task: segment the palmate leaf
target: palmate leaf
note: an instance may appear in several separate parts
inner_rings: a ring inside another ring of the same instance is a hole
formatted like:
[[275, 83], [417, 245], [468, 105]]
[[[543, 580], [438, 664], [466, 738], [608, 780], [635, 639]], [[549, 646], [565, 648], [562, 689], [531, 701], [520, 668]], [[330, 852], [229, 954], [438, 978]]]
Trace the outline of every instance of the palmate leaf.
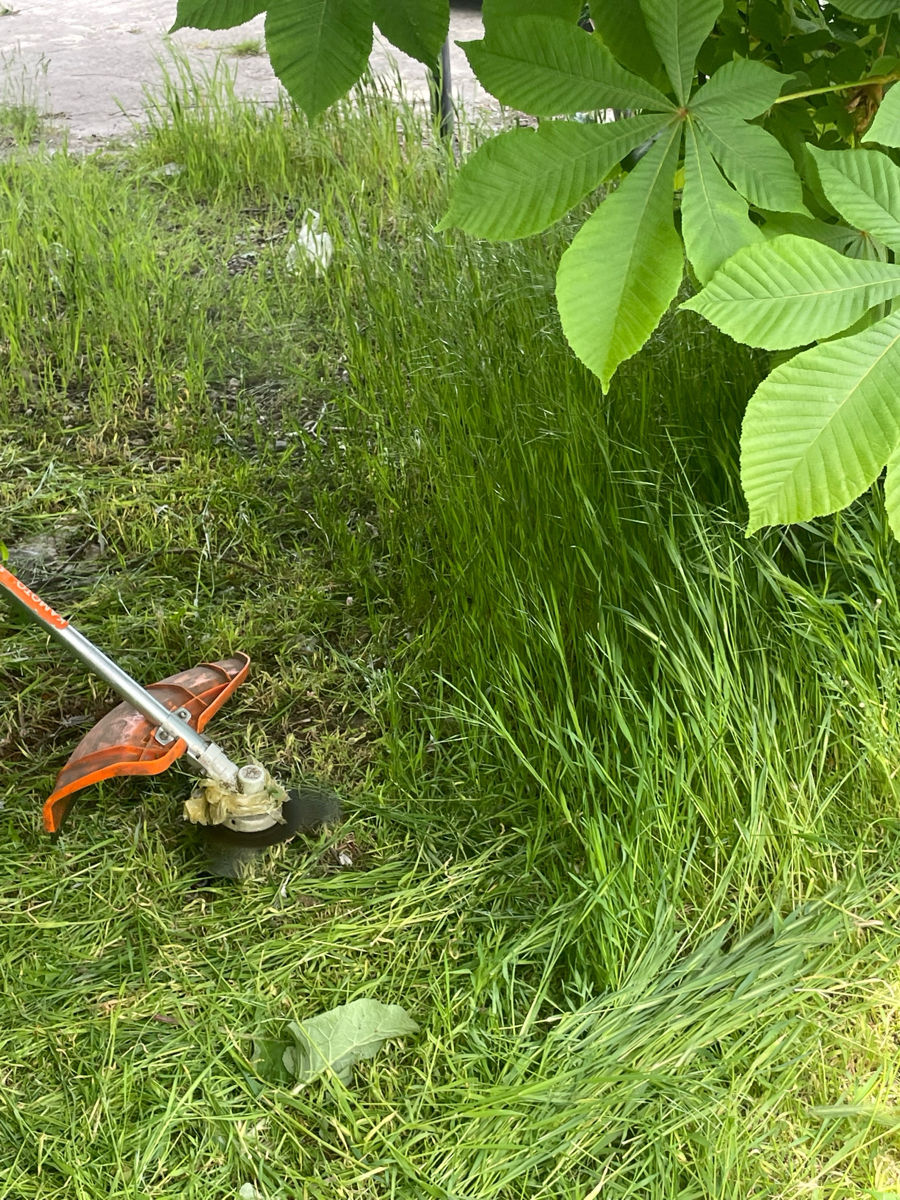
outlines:
[[828, 200], [845, 220], [878, 238], [893, 250], [900, 250], [900, 169], [886, 155], [874, 150], [827, 151], [816, 147], [808, 147], [815, 162], [821, 184]]
[[430, 67], [436, 63], [449, 29], [449, 0], [371, 0], [373, 17], [381, 32], [398, 49]]
[[900, 294], [900, 265], [849, 259], [817, 241], [792, 235], [786, 235], [742, 248], [721, 267], [703, 291], [682, 306], [694, 310], [739, 342], [770, 349], [787, 349], [830, 337], [849, 327], [875, 305]]
[[658, 131], [663, 118], [658, 115], [645, 115], [605, 124], [558, 121], [545, 122], [536, 130], [521, 128], [504, 132], [488, 140], [463, 164], [454, 184], [449, 211], [437, 228], [442, 229], [456, 226], [475, 236], [498, 240], [513, 240], [541, 231], [557, 220], [598, 185], [626, 153]]
[[573, 24], [577, 21], [582, 9], [581, 0], [482, 0], [482, 18], [485, 30], [498, 22], [529, 15], [538, 15], [561, 18]]
[[761, 228], [765, 237], [772, 238], [789, 234], [816, 240], [840, 252], [846, 252], [849, 246], [861, 237], [859, 231], [852, 227], [842, 223], [829, 223], [810, 216], [794, 213], [774, 213], [768, 212], [763, 214], [766, 220]]
[[762, 231], [750, 220], [747, 204], [722, 176], [705, 144], [697, 135], [693, 122], [688, 121], [686, 126], [685, 173], [681, 210], [682, 214], [682, 231], [687, 255], [699, 280], [706, 284], [717, 269], [743, 246], [763, 239]]
[[178, 0], [175, 22], [169, 31], [171, 33], [185, 27], [215, 30], [226, 29], [241, 25], [265, 10], [270, 0]]
[[609, 196], [584, 224], [561, 259], [557, 279], [557, 303], [565, 335], [576, 355], [599, 377], [605, 392], [619, 364], [642, 347], [677, 293], [683, 274], [682, 242], [674, 229], [672, 211], [674, 176], [678, 161], [681, 123], [670, 126], [615, 192]]
[[835, 7], [840, 11], [852, 17], [864, 19], [877, 19], [891, 14], [900, 11], [900, 0], [834, 0]]
[[886, 146], [895, 148], [900, 147], [900, 89], [895, 84], [886, 93], [879, 107], [875, 117], [867, 132], [863, 136], [863, 140], [867, 142], [876, 142]]
[[700, 116], [704, 114], [749, 120], [765, 112], [777, 99], [790, 77], [780, 73], [755, 60], [738, 59], [721, 66], [690, 99], [690, 111]]
[[551, 116], [603, 108], [642, 108], [654, 111], [671, 111], [674, 107], [668, 99], [645, 80], [627, 71], [619, 65], [598, 38], [563, 20], [540, 16], [526, 16], [503, 22], [487, 31], [484, 40], [460, 43], [477, 77], [484, 87], [502, 103], [538, 116]]
[[647, 28], [657, 52], [663, 62], [679, 103], [684, 104], [690, 91], [690, 85], [695, 73], [695, 61], [701, 46], [710, 32], [723, 6], [724, 0], [640, 0]]
[[703, 135], [713, 155], [725, 174], [744, 197], [758, 207], [778, 211], [804, 212], [801, 183], [789, 154], [776, 139], [760, 127], [714, 113], [701, 111], [697, 113]]
[[803, 521], [835, 511], [856, 499], [873, 483], [900, 440], [900, 313], [893, 313], [862, 332], [806, 350], [775, 369], [752, 395], [744, 419], [741, 444], [741, 479], [750, 510], [748, 534], [765, 525]]
[[592, 8], [591, 19], [598, 34], [617, 60], [630, 70], [656, 83], [659, 76], [663, 77], [662, 87], [666, 86], [664, 79], [665, 71], [648, 32], [639, 0], [615, 0], [615, 2], [595, 4]]
[[269, 0], [266, 22], [266, 41], [272, 67], [295, 102], [310, 116], [320, 113], [352, 87], [364, 71], [372, 48], [372, 15], [368, 0]]
[[867, 233], [855, 230], [855, 236], [849, 239], [843, 251], [850, 258], [862, 260], [871, 260], [885, 262], [889, 261], [890, 251], [881, 241]]

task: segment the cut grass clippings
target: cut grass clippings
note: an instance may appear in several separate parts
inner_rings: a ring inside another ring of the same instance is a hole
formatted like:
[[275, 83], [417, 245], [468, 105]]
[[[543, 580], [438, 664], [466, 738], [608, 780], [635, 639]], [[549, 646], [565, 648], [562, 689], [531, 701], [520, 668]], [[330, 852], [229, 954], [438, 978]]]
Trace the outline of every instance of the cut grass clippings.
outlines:
[[[243, 648], [253, 673], [211, 727], [227, 750], [337, 787], [348, 815], [341, 828], [284, 847], [241, 885], [211, 880], [179, 809], [191, 782], [184, 773], [106, 783], [83, 794], [57, 843], [40, 831], [40, 804], [75, 742], [115, 698], [37, 630], [0, 609], [0, 715], [2, 1068], [0, 1198], [233, 1196], [249, 1184], [264, 1198], [405, 1197], [461, 1200], [866, 1197], [900, 1191], [900, 1096], [896, 765], [900, 622], [892, 542], [878, 495], [818, 525], [744, 540], [735, 456], [742, 407], [766, 364], [691, 318], [674, 317], [621, 374], [608, 401], [564, 347], [553, 305], [553, 274], [567, 231], [500, 247], [434, 232], [454, 167], [424, 118], [373, 89], [319, 121], [237, 103], [225, 77], [195, 80], [182, 65], [150, 107], [135, 147], [85, 156], [15, 154], [0, 181], [0, 533], [14, 568], [143, 681]], [[420, 1032], [389, 1044], [344, 1082], [332, 1075], [299, 1089], [258, 1076], [253, 1043], [361, 997], [403, 1006]], [[334, 261], [324, 276], [288, 270], [286, 248], [310, 207], [335, 241]]]

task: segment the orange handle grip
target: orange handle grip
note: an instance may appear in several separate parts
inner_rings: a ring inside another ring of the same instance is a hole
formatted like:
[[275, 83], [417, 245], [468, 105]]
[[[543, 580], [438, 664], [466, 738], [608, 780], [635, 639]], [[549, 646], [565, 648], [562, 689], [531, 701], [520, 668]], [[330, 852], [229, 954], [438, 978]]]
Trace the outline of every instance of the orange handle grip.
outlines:
[[60, 630], [66, 628], [69, 622], [47, 604], [34, 592], [0, 564], [0, 587], [4, 588], [12, 597], [18, 601], [42, 624]]

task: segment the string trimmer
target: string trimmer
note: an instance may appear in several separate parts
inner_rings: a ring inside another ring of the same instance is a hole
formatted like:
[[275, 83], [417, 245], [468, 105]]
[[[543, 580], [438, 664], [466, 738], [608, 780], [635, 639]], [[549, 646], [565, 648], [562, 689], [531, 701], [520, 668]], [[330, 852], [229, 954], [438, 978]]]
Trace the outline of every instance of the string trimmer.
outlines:
[[60, 773], [42, 811], [45, 830], [58, 833], [75, 792], [107, 778], [130, 775], [147, 776], [163, 772], [184, 754], [202, 776], [184, 807], [184, 818], [198, 826], [208, 846], [210, 867], [215, 873], [237, 878], [267, 848], [337, 819], [341, 811], [334, 795], [313, 787], [284, 788], [263, 765], [253, 762], [239, 767], [217, 744], [201, 734], [205, 725], [247, 676], [250, 659], [244, 654], [203, 664], [143, 687], [0, 563], [0, 593], [6, 592], [27, 614], [115, 690], [124, 700], [86, 734]]

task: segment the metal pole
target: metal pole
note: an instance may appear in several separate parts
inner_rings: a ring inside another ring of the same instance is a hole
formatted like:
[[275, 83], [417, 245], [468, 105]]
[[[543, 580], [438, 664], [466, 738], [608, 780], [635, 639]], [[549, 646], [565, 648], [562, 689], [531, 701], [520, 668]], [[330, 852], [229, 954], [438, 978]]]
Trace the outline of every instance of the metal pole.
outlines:
[[439, 61], [430, 72], [430, 84], [433, 120], [437, 121], [440, 135], [447, 140], [452, 136], [454, 125], [454, 118], [451, 89], [450, 40], [448, 36], [442, 46]]

